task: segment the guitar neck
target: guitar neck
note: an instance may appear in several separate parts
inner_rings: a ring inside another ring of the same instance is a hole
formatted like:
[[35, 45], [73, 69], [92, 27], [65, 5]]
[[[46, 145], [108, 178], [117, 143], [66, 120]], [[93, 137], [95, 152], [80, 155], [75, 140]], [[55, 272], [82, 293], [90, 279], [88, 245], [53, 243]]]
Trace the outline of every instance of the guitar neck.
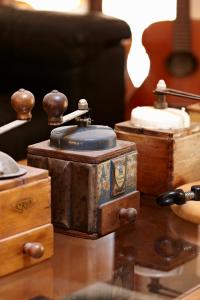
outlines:
[[186, 51], [186, 52], [190, 51], [191, 45], [191, 38], [190, 19], [190, 5], [189, 0], [177, 0], [177, 17], [175, 21], [174, 35], [173, 48], [174, 51]]

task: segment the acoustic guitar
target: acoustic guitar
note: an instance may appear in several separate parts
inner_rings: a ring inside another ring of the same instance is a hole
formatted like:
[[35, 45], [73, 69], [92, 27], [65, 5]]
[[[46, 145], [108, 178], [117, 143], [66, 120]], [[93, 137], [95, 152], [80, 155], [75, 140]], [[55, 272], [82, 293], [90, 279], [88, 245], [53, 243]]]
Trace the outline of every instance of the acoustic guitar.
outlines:
[[[145, 48], [150, 59], [150, 69], [147, 77], [141, 86], [137, 89], [129, 100], [126, 109], [126, 118], [130, 120], [130, 112], [133, 107], [147, 105], [153, 105], [155, 98], [154, 94], [151, 92], [154, 90], [159, 79], [164, 79], [168, 87], [193, 93], [200, 94], [200, 21], [196, 20], [190, 20], [190, 5], [189, 0], [177, 0], [177, 17], [175, 21], [168, 21], [158, 22], [151, 25], [144, 31], [142, 41]], [[178, 107], [186, 106], [195, 102], [192, 100], [181, 98], [174, 98], [170, 96], [167, 99], [169, 106]]]

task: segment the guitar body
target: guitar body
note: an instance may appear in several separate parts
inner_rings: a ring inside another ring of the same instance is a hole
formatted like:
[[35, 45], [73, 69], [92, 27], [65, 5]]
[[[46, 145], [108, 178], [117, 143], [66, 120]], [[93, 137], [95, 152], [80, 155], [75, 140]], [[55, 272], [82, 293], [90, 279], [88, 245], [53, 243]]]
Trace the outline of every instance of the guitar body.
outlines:
[[[130, 119], [131, 109], [137, 106], [153, 105], [156, 96], [152, 92], [156, 87], [157, 83], [160, 79], [164, 79], [168, 87], [193, 93], [200, 94], [200, 25], [200, 21], [194, 20], [196, 21], [190, 21], [191, 31], [191, 55], [195, 60], [195, 66], [191, 73], [184, 76], [177, 76], [171, 73], [168, 67], [167, 62], [170, 56], [174, 54], [173, 47], [173, 35], [175, 22], [167, 21], [152, 24], [144, 31], [142, 41], [150, 60], [150, 68], [148, 76], [140, 87], [135, 91], [133, 96], [129, 100], [126, 111], [126, 118]], [[166, 98], [170, 106], [179, 107], [194, 103], [194, 101], [186, 99], [171, 97], [171, 96]]]

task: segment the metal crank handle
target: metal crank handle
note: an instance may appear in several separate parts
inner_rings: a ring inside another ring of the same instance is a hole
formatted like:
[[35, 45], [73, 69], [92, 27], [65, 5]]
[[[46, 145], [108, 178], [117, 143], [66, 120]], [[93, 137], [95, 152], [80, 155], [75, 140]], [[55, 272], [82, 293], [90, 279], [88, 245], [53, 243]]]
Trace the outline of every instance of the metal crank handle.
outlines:
[[196, 201], [200, 201], [200, 185], [195, 185], [191, 187], [191, 191], [184, 192], [182, 189], [176, 189], [172, 191], [167, 192], [160, 195], [158, 197], [156, 200], [157, 204], [161, 206], [169, 206], [174, 204], [178, 205], [182, 205], [191, 200]]
[[187, 98], [200, 101], [200, 95], [195, 94], [181, 91], [179, 90], [167, 88], [156, 88], [153, 92], [153, 93], [158, 94], [166, 95], [170, 95], [174, 96]]
[[181, 91], [179, 90], [168, 88], [167, 87], [165, 82], [162, 79], [158, 81], [155, 91], [154, 89], [153, 92], [157, 97], [154, 103], [154, 107], [160, 109], [164, 109], [168, 107], [168, 104], [166, 100], [166, 96], [169, 95], [179, 97], [187, 98], [200, 101], [200, 95], [195, 94]]
[[84, 99], [80, 99], [78, 103], [78, 110], [64, 116], [63, 115], [66, 110], [68, 106], [68, 100], [66, 96], [62, 93], [56, 90], [51, 91], [53, 92], [47, 94], [43, 99], [43, 107], [47, 114], [48, 118], [48, 124], [56, 126], [57, 125], [61, 125], [84, 114], [86, 114], [89, 110], [87, 101]]

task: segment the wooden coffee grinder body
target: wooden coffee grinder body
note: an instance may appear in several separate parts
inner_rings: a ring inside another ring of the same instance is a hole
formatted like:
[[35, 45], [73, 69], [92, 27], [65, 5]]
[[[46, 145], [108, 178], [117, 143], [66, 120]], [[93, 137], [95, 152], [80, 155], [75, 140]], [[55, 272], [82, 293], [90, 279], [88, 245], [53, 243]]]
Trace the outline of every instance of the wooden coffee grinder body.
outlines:
[[99, 151], [78, 151], [62, 150], [54, 148], [49, 145], [49, 141], [45, 141], [28, 147], [28, 164], [40, 168], [48, 169], [52, 179], [52, 212], [53, 222], [57, 230], [67, 234], [78, 235], [83, 237], [96, 238], [113, 231], [125, 224], [134, 221], [139, 207], [139, 193], [136, 189], [136, 174], [137, 156], [135, 144], [129, 142], [117, 141], [117, 146], [110, 149]]
[[50, 179], [47, 171], [30, 167], [24, 167], [28, 172], [24, 175], [19, 177], [1, 180], [0, 181], [0, 264], [0, 277], [43, 261], [53, 255], [53, 227], [51, 223], [50, 187]]

